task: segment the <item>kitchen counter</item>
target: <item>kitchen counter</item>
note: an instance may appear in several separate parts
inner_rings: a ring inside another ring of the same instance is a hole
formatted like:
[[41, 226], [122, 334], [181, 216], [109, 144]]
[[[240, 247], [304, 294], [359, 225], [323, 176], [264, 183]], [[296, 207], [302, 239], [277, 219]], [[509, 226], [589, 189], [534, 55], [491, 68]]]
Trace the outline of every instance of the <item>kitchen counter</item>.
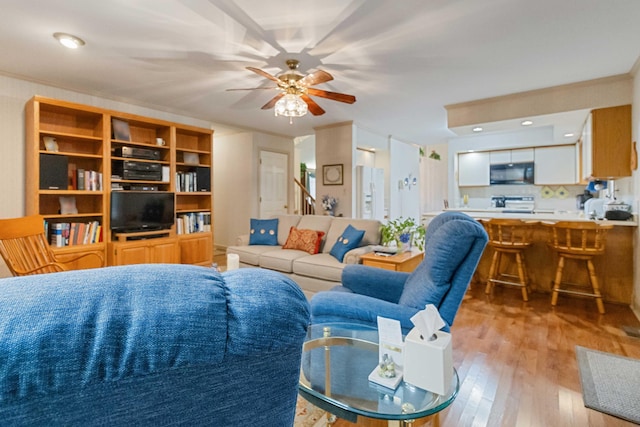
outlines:
[[[596, 270], [599, 278], [601, 291], [605, 302], [631, 304], [633, 292], [634, 242], [637, 224], [637, 216], [631, 221], [593, 220], [574, 213], [504, 213], [496, 209], [454, 209], [446, 210], [463, 212], [476, 219], [503, 218], [511, 218], [544, 222], [573, 221], [579, 222], [588, 221], [615, 225], [607, 234], [605, 253], [594, 260]], [[535, 226], [532, 238], [534, 244], [527, 249], [525, 257], [533, 291], [549, 294], [549, 305], [557, 261], [557, 255], [548, 246], [549, 228], [541, 224]], [[585, 266], [576, 262], [567, 262], [564, 277], [570, 278], [572, 283], [588, 283]], [[494, 250], [487, 246], [482, 256], [474, 277], [485, 286]], [[516, 288], [505, 286], [496, 286], [492, 292], [519, 292]], [[443, 212], [430, 212], [422, 215], [423, 223], [427, 224], [434, 217]], [[575, 297], [561, 296], [558, 305], [559, 311]], [[515, 262], [509, 261], [509, 268], [515, 268]]]
[[[465, 208], [450, 208], [446, 211], [456, 211], [463, 212], [476, 219], [503, 218], [510, 218], [527, 220], [551, 222], [562, 221], [587, 221], [610, 224], [617, 226], [634, 227], [638, 227], [638, 220], [637, 215], [632, 216], [632, 220], [623, 221], [605, 220], [607, 219], [594, 220], [574, 212], [554, 212], [542, 210], [531, 213], [504, 213], [502, 209], [496, 208], [481, 209]], [[423, 222], [427, 222], [435, 216], [442, 213], [440, 210], [435, 212], [429, 212], [422, 215]]]

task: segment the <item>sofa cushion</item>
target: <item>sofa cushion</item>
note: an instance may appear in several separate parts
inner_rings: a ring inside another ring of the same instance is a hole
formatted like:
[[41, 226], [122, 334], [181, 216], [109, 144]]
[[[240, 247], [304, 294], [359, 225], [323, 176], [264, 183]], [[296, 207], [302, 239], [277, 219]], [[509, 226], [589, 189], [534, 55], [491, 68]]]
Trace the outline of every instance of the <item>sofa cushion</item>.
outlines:
[[261, 254], [281, 248], [280, 246], [260, 245], [249, 245], [245, 246], [231, 246], [227, 247], [226, 254], [235, 254], [239, 255], [241, 263], [256, 266], [260, 265], [260, 258]]
[[[304, 215], [300, 220], [296, 228], [303, 229], [310, 229], [312, 230], [323, 231], [325, 234], [321, 244], [320, 251], [324, 252], [322, 248], [325, 243], [327, 235], [333, 220], [336, 218], [331, 216], [325, 215]], [[337, 234], [335, 238], [339, 237]], [[340, 232], [345, 228], [343, 227]]]
[[278, 238], [277, 236], [279, 220], [277, 218], [271, 219], [260, 219], [250, 218], [250, 236], [249, 245], [267, 245], [274, 246], [278, 244]]
[[301, 276], [305, 276], [336, 282], [340, 282], [343, 269], [345, 265], [329, 254], [320, 253], [313, 255], [309, 255], [296, 259], [293, 265], [293, 272]]
[[291, 227], [288, 238], [283, 247], [283, 249], [295, 249], [304, 251], [310, 254], [314, 254], [318, 253], [322, 239], [325, 233], [323, 231], [319, 231], [307, 229], [299, 229], [295, 227]]
[[277, 236], [279, 245], [283, 246], [285, 243], [289, 234], [290, 228], [293, 226], [297, 226], [302, 216], [301, 215], [285, 214], [281, 214], [274, 217], [278, 219], [278, 231]]
[[344, 256], [348, 251], [357, 247], [358, 247], [364, 235], [365, 231], [363, 230], [358, 230], [349, 224], [333, 245], [330, 251], [330, 254], [335, 257], [338, 261], [343, 262]]
[[274, 270], [286, 273], [292, 273], [294, 261], [310, 255], [306, 252], [301, 250], [291, 249], [281, 249], [279, 250], [273, 250], [262, 253], [259, 258], [259, 267]]
[[322, 252], [328, 254], [339, 237], [348, 225], [352, 225], [356, 229], [365, 231], [364, 235], [360, 243], [360, 246], [374, 245], [380, 245], [380, 229], [381, 223], [377, 220], [361, 219], [345, 218], [335, 217], [332, 222], [327, 234]]

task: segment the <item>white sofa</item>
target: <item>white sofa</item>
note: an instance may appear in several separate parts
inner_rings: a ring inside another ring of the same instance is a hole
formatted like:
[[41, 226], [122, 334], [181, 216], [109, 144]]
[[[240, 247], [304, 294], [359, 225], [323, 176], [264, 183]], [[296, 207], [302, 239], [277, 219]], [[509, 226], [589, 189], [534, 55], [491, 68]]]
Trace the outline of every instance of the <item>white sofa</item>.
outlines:
[[[257, 245], [249, 245], [249, 234], [238, 237], [236, 245], [227, 247], [227, 254], [238, 254], [240, 259], [240, 267], [258, 267], [278, 271], [292, 278], [302, 289], [308, 298], [317, 292], [327, 290], [340, 283], [342, 270], [346, 264], [360, 264], [360, 256], [372, 250], [372, 246], [380, 244], [380, 228], [381, 224], [378, 220], [356, 219], [330, 216], [308, 215], [277, 215], [278, 221], [277, 246]], [[286, 241], [292, 226], [302, 229], [309, 229], [325, 232], [319, 252], [312, 255], [304, 251], [293, 249], [282, 249]], [[366, 231], [359, 247], [351, 250], [345, 254], [342, 263], [329, 253], [335, 242], [349, 224], [357, 229]]]

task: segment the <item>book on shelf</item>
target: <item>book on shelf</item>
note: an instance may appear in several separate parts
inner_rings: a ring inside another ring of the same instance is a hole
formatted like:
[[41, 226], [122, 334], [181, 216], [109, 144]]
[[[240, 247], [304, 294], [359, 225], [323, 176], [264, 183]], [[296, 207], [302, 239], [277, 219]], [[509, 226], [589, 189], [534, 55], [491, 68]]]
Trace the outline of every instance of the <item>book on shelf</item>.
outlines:
[[56, 223], [45, 223], [45, 230], [47, 231], [50, 244], [55, 247], [62, 247], [97, 243], [103, 241], [102, 234], [102, 225], [97, 221], [91, 221], [86, 223], [78, 222], [66, 223], [62, 222]]
[[78, 168], [77, 171], [77, 190], [96, 191], [102, 190], [102, 186], [103, 180], [102, 173], [97, 171]]
[[176, 220], [176, 234], [188, 234], [211, 231], [211, 212], [189, 212], [191, 213], [180, 214]]
[[77, 168], [77, 190], [85, 190], [85, 170], [81, 168]]
[[69, 188], [73, 190], [77, 190], [77, 167], [75, 163], [69, 163], [68, 167], [69, 187]]

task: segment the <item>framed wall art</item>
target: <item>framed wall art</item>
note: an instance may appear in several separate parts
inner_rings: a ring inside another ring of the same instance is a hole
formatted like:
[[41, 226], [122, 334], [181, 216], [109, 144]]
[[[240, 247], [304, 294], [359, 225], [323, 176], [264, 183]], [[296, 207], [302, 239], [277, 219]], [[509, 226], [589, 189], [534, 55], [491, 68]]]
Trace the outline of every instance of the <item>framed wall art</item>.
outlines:
[[343, 185], [343, 164], [333, 164], [331, 165], [323, 165], [323, 185]]

